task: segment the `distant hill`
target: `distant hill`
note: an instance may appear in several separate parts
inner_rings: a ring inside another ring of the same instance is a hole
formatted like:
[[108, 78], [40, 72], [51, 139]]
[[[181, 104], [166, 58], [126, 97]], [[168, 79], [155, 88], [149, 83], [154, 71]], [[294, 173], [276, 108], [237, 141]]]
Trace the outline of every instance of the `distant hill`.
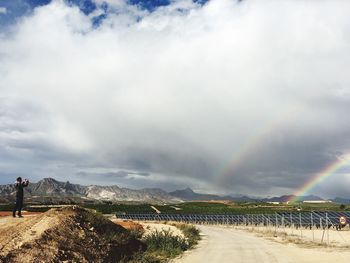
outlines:
[[306, 196], [300, 196], [296, 199], [298, 200], [303, 201], [322, 201], [326, 200], [318, 196], [312, 195], [308, 195]]
[[300, 196], [296, 198], [296, 196], [294, 195], [281, 195], [283, 196], [269, 198], [265, 198], [261, 199], [261, 201], [266, 202], [286, 202], [292, 199], [295, 199], [299, 201], [321, 201], [325, 200], [321, 198], [321, 197], [313, 195], [304, 196]]
[[266, 202], [286, 202], [290, 200], [292, 198], [296, 196], [290, 195], [282, 195], [284, 196], [274, 197], [261, 199], [261, 201]]
[[190, 188], [185, 188], [187, 189], [172, 191], [174, 192], [169, 192], [168, 194], [174, 197], [175, 197], [179, 198], [183, 200], [189, 201], [202, 200], [200, 201], [207, 200], [215, 200], [222, 199], [224, 198], [217, 195], [209, 194], [200, 194], [195, 192]]
[[247, 196], [238, 196], [234, 197], [229, 195], [223, 196], [213, 194], [209, 194], [197, 193], [190, 188], [186, 188], [182, 190], [178, 190], [171, 192], [169, 192], [169, 195], [179, 198], [186, 201], [201, 201], [220, 200], [241, 201], [248, 202], [252, 201], [256, 201], [256, 199], [251, 198]]
[[[106, 186], [92, 185], [86, 186], [78, 184], [72, 184], [69, 182], [61, 182], [51, 178], [45, 178], [35, 183], [31, 183], [25, 190], [25, 196], [28, 198], [53, 198], [57, 199], [78, 198], [81, 200], [129, 201], [153, 203], [172, 203], [181, 201], [181, 200], [168, 194], [168, 193], [161, 189], [145, 189], [137, 190], [125, 188], [121, 188], [115, 185], [113, 186]], [[15, 193], [15, 187], [12, 185], [0, 185], [0, 199], [8, 199], [6, 200], [14, 199]]]
[[336, 203], [343, 204], [350, 204], [350, 198], [341, 198], [337, 197], [333, 199], [330, 200]]
[[[186, 188], [182, 190], [177, 190], [169, 193], [169, 195], [179, 198], [186, 201], [198, 201], [221, 200], [229, 200], [239, 202], [286, 202], [296, 197], [293, 195], [285, 195], [268, 198], [261, 198], [245, 196], [222, 196], [218, 195], [210, 194], [197, 193], [190, 188]], [[325, 200], [320, 197], [313, 195], [306, 196], [301, 196], [296, 199], [302, 201], [316, 201]]]

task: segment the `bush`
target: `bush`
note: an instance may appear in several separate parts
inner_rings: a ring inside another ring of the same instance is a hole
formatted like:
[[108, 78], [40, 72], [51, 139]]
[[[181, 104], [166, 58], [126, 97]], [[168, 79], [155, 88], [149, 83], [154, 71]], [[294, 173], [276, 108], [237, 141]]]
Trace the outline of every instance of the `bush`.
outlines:
[[129, 260], [128, 263], [157, 263], [168, 262], [170, 259], [175, 257], [197, 244], [200, 239], [199, 230], [195, 226], [186, 224], [175, 224], [175, 226], [181, 230], [185, 237], [178, 236], [174, 236], [172, 231], [170, 230], [155, 231], [144, 237], [143, 240], [147, 247], [147, 251], [138, 253], [130, 262]]
[[183, 252], [189, 248], [189, 245], [185, 238], [178, 236], [174, 236], [172, 231], [168, 230], [157, 231], [157, 230], [146, 236], [145, 236], [143, 240], [147, 246], [147, 251], [151, 253], [156, 252], [162, 257], [171, 258], [175, 257]]
[[134, 255], [134, 256], [131, 260], [127, 259], [124, 260], [119, 263], [160, 263], [165, 262], [168, 260], [165, 258], [161, 258], [155, 253], [150, 253], [149, 251], [143, 252], [142, 251], [138, 253]]
[[12, 211], [14, 207], [14, 203], [12, 204], [1, 204], [0, 207], [0, 211]]
[[139, 239], [142, 238], [142, 237], [145, 232], [145, 230], [141, 227], [132, 227], [128, 230], [130, 231], [130, 235], [134, 237], [135, 238]]
[[200, 233], [199, 229], [192, 225], [188, 224], [176, 224], [178, 225], [174, 225], [181, 230], [185, 237], [187, 241], [189, 248], [191, 248], [197, 244], [200, 239]]

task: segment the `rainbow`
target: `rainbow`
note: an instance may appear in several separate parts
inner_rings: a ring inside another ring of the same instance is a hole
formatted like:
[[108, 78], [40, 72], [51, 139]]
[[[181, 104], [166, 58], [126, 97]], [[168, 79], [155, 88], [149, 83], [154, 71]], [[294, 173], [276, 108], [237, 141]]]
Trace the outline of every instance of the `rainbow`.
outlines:
[[287, 110], [283, 111], [273, 118], [263, 126], [255, 131], [251, 136], [240, 145], [237, 150], [219, 171], [216, 181], [219, 185], [225, 185], [226, 181], [228, 177], [234, 176], [234, 172], [240, 164], [244, 162], [249, 159], [250, 155], [265, 141], [265, 139], [271, 136], [271, 134], [284, 124], [293, 120], [295, 116], [299, 113], [302, 108], [300, 104], [288, 107]]
[[305, 195], [311, 191], [314, 187], [323, 181], [327, 178], [333, 175], [339, 171], [342, 168], [349, 165], [350, 163], [350, 154], [346, 154], [348, 155], [343, 156], [327, 166], [322, 170], [316, 174], [304, 184], [299, 188], [295, 191], [292, 197], [289, 201], [294, 202], [298, 201], [299, 197]]

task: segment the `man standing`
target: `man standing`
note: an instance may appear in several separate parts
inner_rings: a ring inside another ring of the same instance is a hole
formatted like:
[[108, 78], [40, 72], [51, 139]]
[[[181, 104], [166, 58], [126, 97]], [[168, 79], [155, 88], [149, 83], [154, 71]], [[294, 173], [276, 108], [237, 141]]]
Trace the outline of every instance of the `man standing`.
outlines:
[[16, 202], [15, 207], [13, 211], [13, 217], [16, 217], [16, 211], [18, 211], [18, 216], [21, 217], [22, 217], [21, 212], [23, 205], [24, 192], [23, 188], [28, 186], [29, 185], [29, 181], [30, 180], [26, 179], [22, 182], [22, 178], [20, 177], [18, 177], [15, 184], [16, 192]]

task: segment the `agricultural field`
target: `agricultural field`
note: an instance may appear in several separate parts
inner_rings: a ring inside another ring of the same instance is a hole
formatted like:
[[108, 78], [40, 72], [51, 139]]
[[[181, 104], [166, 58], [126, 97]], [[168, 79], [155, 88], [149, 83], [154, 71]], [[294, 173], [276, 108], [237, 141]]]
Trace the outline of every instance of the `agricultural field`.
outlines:
[[[193, 202], [185, 202], [185, 203], [166, 205], [154, 205], [161, 213], [166, 214], [266, 214], [278, 212], [295, 212], [300, 210], [300, 212], [323, 211], [350, 211], [350, 207], [342, 207], [338, 204], [333, 203], [321, 204], [290, 204], [292, 205], [282, 204], [278, 205], [263, 203], [237, 203]], [[118, 213], [122, 214], [139, 213], [156, 213], [155, 209], [152, 209], [150, 204], [96, 204], [92, 205], [87, 205], [83, 207], [94, 209], [104, 214]]]
[[[155, 206], [161, 213], [178, 214], [266, 214], [278, 212], [294, 212], [298, 211], [302, 212], [321, 211], [350, 211], [350, 207], [342, 206], [341, 208], [339, 204], [332, 203], [322, 204], [281, 204], [277, 205], [265, 203], [226, 203], [204, 202], [188, 202], [175, 205], [165, 205], [161, 206], [159, 205]], [[124, 211], [127, 213], [129, 211]]]
[[[163, 214], [268, 214], [278, 212], [294, 212], [298, 211], [302, 212], [321, 211], [350, 211], [350, 206], [346, 206], [335, 203], [315, 204], [296, 203], [294, 204], [273, 204], [258, 202], [245, 202], [239, 203], [229, 202], [225, 203], [221, 202], [184, 202], [184, 203], [165, 205], [152, 205]], [[151, 204], [129, 203], [96, 203], [94, 204], [82, 204], [83, 207], [95, 210], [103, 214], [112, 214], [117, 213], [121, 214], [142, 213], [149, 213], [153, 214], [157, 212], [151, 207]], [[35, 205], [28, 203], [24, 209], [31, 212], [44, 212], [52, 208], [52, 205]], [[0, 204], [0, 211], [11, 211], [13, 207], [13, 204]]]
[[90, 204], [88, 205], [84, 205], [85, 208], [93, 209], [103, 214], [122, 213], [155, 213], [155, 212], [151, 207], [151, 205], [147, 204]]

